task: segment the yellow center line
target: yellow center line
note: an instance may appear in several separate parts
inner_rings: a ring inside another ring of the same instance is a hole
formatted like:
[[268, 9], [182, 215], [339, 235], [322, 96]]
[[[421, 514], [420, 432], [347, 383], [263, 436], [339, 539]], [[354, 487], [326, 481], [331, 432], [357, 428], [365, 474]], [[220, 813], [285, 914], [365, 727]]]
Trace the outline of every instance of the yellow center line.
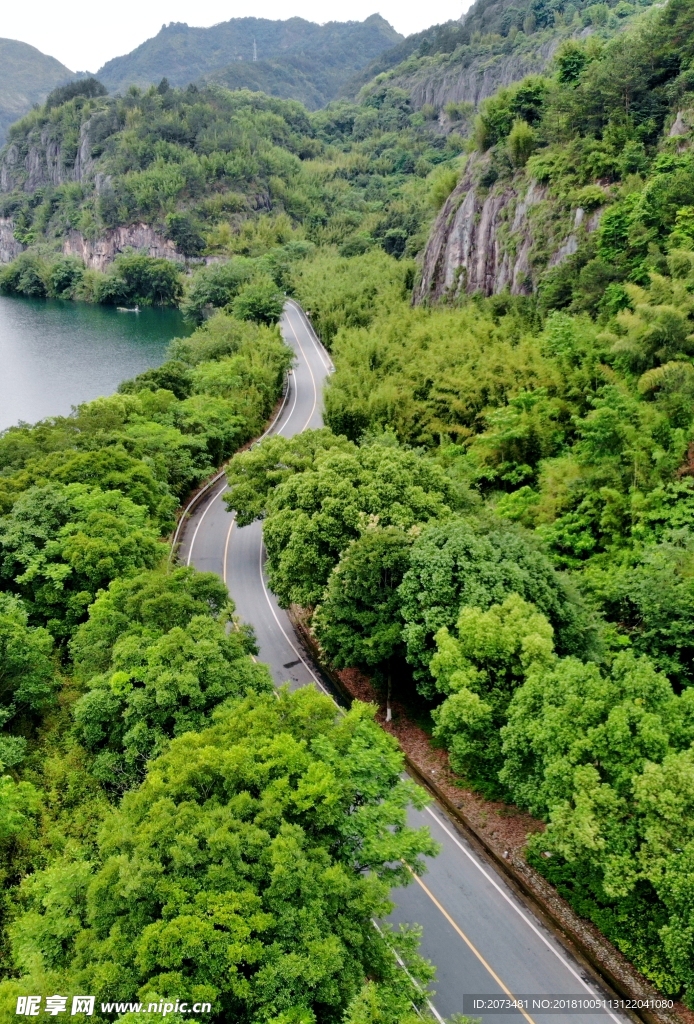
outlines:
[[[511, 991], [499, 977], [490, 965], [446, 910], [420, 878], [406, 865], [414, 879], [446, 919], [503, 991], [517, 1005], [518, 1001]], [[535, 1024], [533, 1018], [518, 1005], [518, 1010], [529, 1024]]]

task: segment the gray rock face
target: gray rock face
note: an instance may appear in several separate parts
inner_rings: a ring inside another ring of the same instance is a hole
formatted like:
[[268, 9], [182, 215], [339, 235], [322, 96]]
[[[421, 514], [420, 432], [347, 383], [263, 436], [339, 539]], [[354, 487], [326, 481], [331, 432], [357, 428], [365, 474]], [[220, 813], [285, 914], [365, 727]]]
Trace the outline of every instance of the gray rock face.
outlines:
[[9, 263], [24, 250], [24, 246], [14, 238], [14, 221], [10, 218], [0, 218], [0, 264]]
[[[508, 289], [515, 295], [532, 290], [529, 255], [533, 240], [529, 229], [528, 210], [546, 198], [546, 190], [531, 181], [522, 197], [512, 185], [486, 194], [477, 184], [478, 172], [485, 159], [473, 155], [469, 160], [461, 179], [447, 200], [437, 219], [424, 253], [421, 278], [415, 294], [415, 302], [435, 301], [445, 297], [455, 297], [464, 292], [471, 293], [480, 292], [486, 296]], [[510, 235], [515, 244], [502, 245], [501, 237]]]
[[112, 229], [102, 239], [92, 240], [86, 238], [76, 230], [71, 231], [63, 243], [63, 254], [77, 256], [90, 268], [103, 271], [119, 254], [128, 249], [153, 257], [164, 258], [175, 262], [184, 263], [184, 257], [177, 253], [174, 243], [157, 233], [151, 226], [142, 224]]
[[[424, 251], [420, 279], [414, 294], [414, 303], [435, 302], [444, 298], [453, 299], [464, 293], [488, 296], [507, 290], [512, 294], [528, 294], [534, 289], [536, 272], [531, 261], [534, 238], [532, 211], [549, 198], [547, 188], [520, 176], [512, 182], [487, 190], [479, 186], [480, 175], [489, 160], [474, 153], [468, 161], [462, 177], [446, 201], [435, 223]], [[588, 219], [581, 208], [575, 212], [571, 232], [561, 240], [557, 239], [548, 266], [556, 266], [577, 251], [580, 236], [597, 228], [602, 210], [595, 211]]]
[[[102, 238], [95, 240], [85, 238], [79, 231], [72, 230], [64, 240], [62, 250], [64, 254], [79, 257], [88, 268], [104, 271], [117, 256], [127, 250], [131, 250], [153, 257], [164, 258], [181, 264], [185, 262], [184, 257], [177, 252], [174, 243], [157, 233], [151, 226], [142, 224], [112, 229]], [[0, 264], [9, 263], [26, 248], [13, 237], [14, 224], [11, 218], [0, 218]]]
[[491, 96], [502, 86], [507, 86], [529, 74], [541, 72], [550, 61], [559, 43], [558, 38], [547, 41], [533, 53], [501, 55], [487, 59], [484, 63], [477, 61], [467, 68], [459, 65], [444, 66], [439, 69], [428, 68], [410, 75], [396, 76], [391, 84], [409, 91], [415, 109], [429, 103], [439, 110], [450, 102], [470, 102], [476, 106], [484, 99]]
[[0, 192], [8, 192], [18, 188], [33, 194], [40, 186], [51, 184], [56, 186], [69, 181], [82, 182], [87, 180], [93, 172], [93, 162], [91, 158], [91, 143], [89, 135], [90, 121], [82, 124], [76, 155], [73, 157], [64, 152], [63, 147], [50, 136], [50, 130], [47, 126], [41, 133], [39, 143], [31, 146], [23, 158], [18, 146], [14, 144], [8, 147], [0, 164]]
[[685, 136], [689, 134], [690, 128], [684, 117], [683, 111], [678, 111], [674, 122], [672, 125], [668, 134], [670, 138]]

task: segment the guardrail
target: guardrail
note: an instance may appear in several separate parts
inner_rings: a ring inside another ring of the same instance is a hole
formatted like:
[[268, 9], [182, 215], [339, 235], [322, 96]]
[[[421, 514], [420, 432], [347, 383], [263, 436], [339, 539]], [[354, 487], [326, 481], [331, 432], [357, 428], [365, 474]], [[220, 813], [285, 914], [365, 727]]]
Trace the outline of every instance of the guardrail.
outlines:
[[[226, 465], [209, 480], [195, 493], [186, 506], [180, 516], [171, 541], [171, 548], [169, 556], [169, 562], [173, 559], [177, 547], [180, 542], [183, 529], [188, 519], [189, 515], [215, 485], [225, 476], [226, 469]], [[270, 424], [263, 434], [252, 442], [251, 447], [263, 440], [275, 427], [285, 408], [289, 391], [289, 379], [292, 373], [291, 368], [287, 374], [283, 385], [282, 402], [279, 409], [273, 418]]]
[[[171, 542], [169, 557], [170, 563], [180, 543], [183, 530], [190, 514], [205, 497], [209, 492], [225, 475], [225, 466], [204, 484], [191, 498], [181, 514], [177, 523]], [[289, 297], [284, 305], [289, 305], [297, 311], [311, 333], [314, 341], [320, 347], [327, 358], [330, 370], [333, 373], [335, 368], [328, 352], [315, 331], [308, 316], [299, 303]], [[250, 447], [255, 446], [273, 431], [285, 408], [289, 392], [289, 381], [293, 371], [290, 369], [286, 375], [283, 387], [283, 399], [279, 409], [269, 426], [262, 435], [251, 443]]]

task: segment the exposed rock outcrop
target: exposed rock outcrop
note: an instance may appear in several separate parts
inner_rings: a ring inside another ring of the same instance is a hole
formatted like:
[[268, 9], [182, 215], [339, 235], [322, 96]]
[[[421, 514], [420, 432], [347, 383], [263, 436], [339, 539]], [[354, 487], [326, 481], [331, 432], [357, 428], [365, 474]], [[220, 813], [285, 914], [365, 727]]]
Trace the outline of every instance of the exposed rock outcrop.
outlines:
[[0, 218], [0, 264], [10, 263], [25, 247], [14, 238], [14, 221], [10, 218]]
[[24, 156], [16, 142], [7, 147], [0, 166], [0, 191], [7, 192], [19, 189], [32, 193], [42, 185], [56, 186], [69, 181], [83, 182], [89, 178], [93, 171], [93, 161], [91, 156], [90, 121], [86, 121], [82, 126], [76, 151], [67, 152], [61, 144], [51, 137], [51, 126], [43, 127], [38, 144], [31, 145]]
[[483, 62], [476, 60], [468, 68], [461, 65], [445, 63], [439, 68], [426, 67], [411, 74], [395, 75], [391, 84], [409, 91], [414, 108], [420, 109], [424, 104], [432, 104], [438, 111], [450, 102], [470, 102], [476, 106], [484, 99], [494, 94], [500, 87], [509, 85], [532, 73], [539, 73], [546, 68], [560, 42], [558, 38], [548, 40], [533, 52], [502, 54], [486, 58]]
[[[414, 301], [418, 303], [456, 297], [463, 293], [480, 293], [487, 296], [508, 290], [513, 294], [528, 294], [533, 290], [539, 270], [545, 265], [556, 266], [577, 250], [581, 235], [597, 228], [601, 210], [586, 218], [582, 209], [575, 211], [568, 236], [566, 220], [555, 219], [551, 230], [560, 232], [556, 239], [542, 237], [545, 258], [536, 264], [532, 259], [537, 231], [535, 214], [543, 204], [549, 202], [547, 189], [521, 174], [512, 180], [487, 188], [482, 184], [489, 157], [474, 155], [469, 159], [462, 177], [446, 201], [435, 223], [424, 252], [420, 281], [415, 290]], [[546, 256], [548, 246], [551, 254], [548, 262]]]
[[174, 243], [156, 232], [150, 225], [138, 224], [125, 227], [118, 227], [109, 231], [102, 239], [89, 240], [76, 230], [71, 231], [63, 242], [63, 253], [80, 257], [87, 267], [102, 271], [123, 251], [131, 249], [149, 256], [163, 258], [176, 262], [184, 263], [184, 258], [176, 250]]

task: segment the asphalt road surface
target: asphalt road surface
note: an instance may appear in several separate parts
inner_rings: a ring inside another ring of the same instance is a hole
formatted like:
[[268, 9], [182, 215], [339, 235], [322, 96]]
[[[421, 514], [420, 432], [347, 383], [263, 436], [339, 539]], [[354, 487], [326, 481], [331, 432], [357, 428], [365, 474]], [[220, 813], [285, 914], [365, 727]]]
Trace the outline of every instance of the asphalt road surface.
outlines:
[[[425, 929], [420, 952], [436, 965], [437, 974], [432, 1001], [434, 1012], [444, 1018], [464, 1011], [464, 995], [510, 998], [530, 994], [549, 996], [573, 995], [586, 1000], [607, 995], [511, 889], [491, 864], [475, 852], [445, 813], [435, 803], [423, 812], [410, 812], [412, 826], [428, 825], [435, 840], [443, 846], [438, 857], [429, 861], [424, 878], [392, 893], [396, 907], [392, 921], [417, 922]], [[227, 485], [221, 480], [197, 507], [183, 530], [178, 561], [220, 575], [226, 584], [241, 618], [253, 625], [260, 649], [260, 660], [269, 665], [276, 683], [289, 682], [292, 687], [312, 684], [327, 690], [326, 684], [298, 641], [286, 613], [278, 605], [264, 579], [261, 523], [239, 529], [221, 499]], [[283, 337], [297, 354], [284, 402], [269, 432], [292, 436], [304, 430], [322, 426], [322, 386], [333, 365], [299, 306], [288, 300], [281, 323]], [[473, 1012], [486, 1024], [538, 1024], [571, 1021], [577, 1024], [625, 1021], [623, 1014], [582, 1012], [539, 1014], [531, 1008], [509, 1014]]]

